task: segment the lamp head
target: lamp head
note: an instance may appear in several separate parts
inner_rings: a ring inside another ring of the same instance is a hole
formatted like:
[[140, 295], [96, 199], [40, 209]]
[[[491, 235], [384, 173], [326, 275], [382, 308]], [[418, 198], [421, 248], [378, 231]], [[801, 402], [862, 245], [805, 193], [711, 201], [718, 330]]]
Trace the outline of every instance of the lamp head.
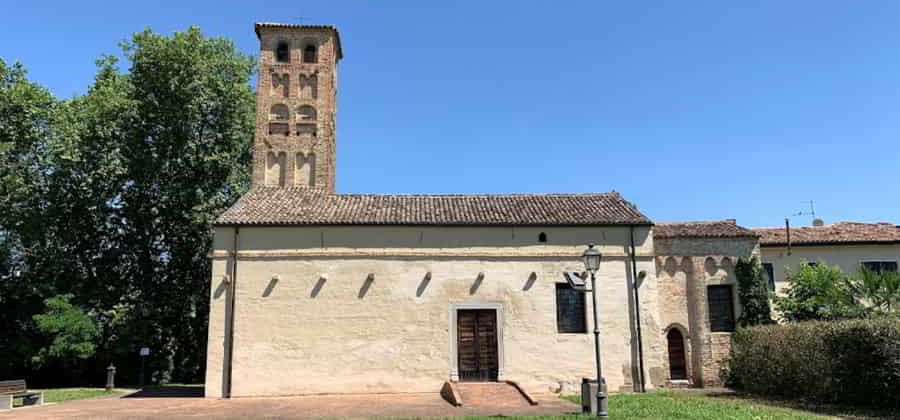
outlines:
[[602, 256], [600, 252], [594, 248], [594, 244], [590, 244], [587, 250], [585, 250], [582, 256], [585, 264], [585, 269], [592, 274], [598, 272]]

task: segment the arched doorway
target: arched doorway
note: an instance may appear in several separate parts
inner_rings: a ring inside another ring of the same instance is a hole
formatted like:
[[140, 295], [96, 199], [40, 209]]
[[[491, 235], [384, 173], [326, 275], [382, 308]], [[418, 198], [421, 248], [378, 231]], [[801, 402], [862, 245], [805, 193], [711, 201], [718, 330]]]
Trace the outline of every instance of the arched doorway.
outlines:
[[683, 380], [687, 379], [686, 359], [684, 340], [683, 336], [679, 330], [675, 328], [671, 328], [667, 334], [670, 377], [671, 380]]

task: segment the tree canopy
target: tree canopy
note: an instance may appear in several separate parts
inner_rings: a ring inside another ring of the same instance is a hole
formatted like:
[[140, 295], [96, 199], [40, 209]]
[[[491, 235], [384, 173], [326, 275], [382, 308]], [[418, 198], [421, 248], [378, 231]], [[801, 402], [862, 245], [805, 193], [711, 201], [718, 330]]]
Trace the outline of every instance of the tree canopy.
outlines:
[[811, 264], [805, 263], [787, 273], [789, 285], [785, 290], [785, 296], [776, 296], [774, 300], [775, 306], [785, 321], [833, 320], [859, 318], [887, 314], [895, 314], [900, 304], [900, 275], [895, 272], [874, 272], [863, 268], [849, 275], [836, 266], [830, 266], [822, 262]]
[[[98, 58], [96, 78], [85, 94], [66, 100], [57, 99], [46, 89], [28, 79], [24, 65], [0, 62], [0, 185], [0, 329], [0, 377], [28, 376], [39, 378], [61, 366], [51, 358], [32, 359], [46, 348], [48, 320], [60, 314], [83, 313], [96, 327], [96, 335], [79, 335], [95, 348], [83, 363], [102, 367], [113, 361], [126, 382], [137, 375], [137, 349], [144, 346], [153, 349], [147, 363], [155, 381], [200, 381], [204, 366], [210, 264], [206, 255], [211, 246], [212, 223], [249, 185], [248, 169], [255, 122], [254, 96], [249, 84], [255, 70], [255, 59], [238, 51], [230, 40], [205, 36], [197, 27], [165, 36], [146, 29], [121, 44], [129, 67], [123, 71], [112, 56]], [[102, 380], [103, 368], [94, 376], [83, 381]]]

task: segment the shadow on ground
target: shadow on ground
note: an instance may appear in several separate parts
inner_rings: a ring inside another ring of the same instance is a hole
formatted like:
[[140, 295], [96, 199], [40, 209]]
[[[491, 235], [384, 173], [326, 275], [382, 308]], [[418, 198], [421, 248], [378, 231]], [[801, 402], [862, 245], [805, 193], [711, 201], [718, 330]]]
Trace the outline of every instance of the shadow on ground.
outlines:
[[153, 387], [146, 387], [134, 393], [128, 395], [122, 398], [200, 398], [204, 397], [204, 388], [196, 386], [155, 386]]

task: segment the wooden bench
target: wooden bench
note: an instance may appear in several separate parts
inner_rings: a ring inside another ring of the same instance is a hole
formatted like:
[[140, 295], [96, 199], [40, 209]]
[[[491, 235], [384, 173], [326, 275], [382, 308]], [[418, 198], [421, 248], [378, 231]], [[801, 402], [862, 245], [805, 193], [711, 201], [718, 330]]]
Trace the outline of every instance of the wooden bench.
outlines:
[[27, 391], [26, 380], [9, 380], [5, 381], [0, 381], [0, 410], [13, 409], [13, 399], [23, 398], [23, 405], [39, 405], [43, 404], [43, 393], [38, 391]]

